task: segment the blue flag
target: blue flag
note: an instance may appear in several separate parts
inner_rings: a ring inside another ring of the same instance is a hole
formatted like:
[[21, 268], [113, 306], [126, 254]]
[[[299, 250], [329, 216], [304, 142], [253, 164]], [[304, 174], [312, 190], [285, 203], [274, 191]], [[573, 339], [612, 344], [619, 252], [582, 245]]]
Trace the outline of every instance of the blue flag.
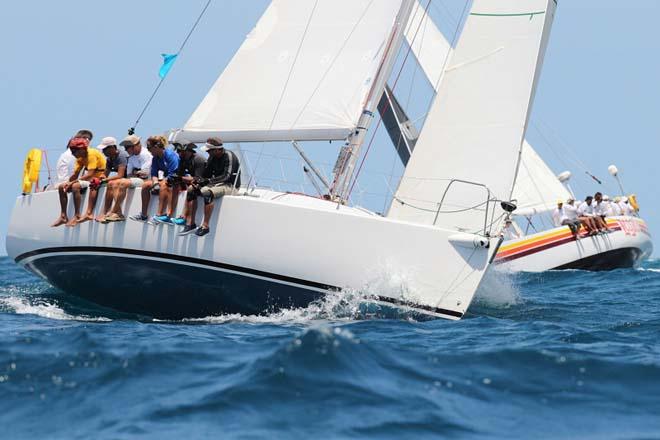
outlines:
[[163, 63], [159, 71], [159, 75], [161, 79], [165, 78], [166, 76], [169, 72], [178, 56], [178, 54], [160, 54], [163, 58]]

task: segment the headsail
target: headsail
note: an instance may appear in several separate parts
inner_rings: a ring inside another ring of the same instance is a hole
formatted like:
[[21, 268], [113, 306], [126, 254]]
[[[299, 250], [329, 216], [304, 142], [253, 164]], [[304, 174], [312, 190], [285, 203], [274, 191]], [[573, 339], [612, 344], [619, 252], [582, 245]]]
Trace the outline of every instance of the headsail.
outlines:
[[[414, 222], [477, 232], [484, 230], [485, 202], [488, 196], [509, 201], [515, 180], [521, 147], [556, 5], [555, 0], [474, 0], [471, 12], [440, 85], [437, 95], [388, 213], [389, 217]], [[471, 182], [486, 186], [482, 187], [463, 182]]]
[[[557, 199], [567, 200], [571, 195], [567, 189], [528, 142], [524, 140], [520, 165], [512, 198], [516, 202], [518, 214], [548, 211], [555, 208]], [[451, 57], [452, 49], [449, 43], [430, 17], [424, 12], [424, 8], [418, 1], [412, 15], [411, 23], [406, 33], [406, 38], [418, 62], [430, 83], [437, 90], [443, 70], [445, 60]], [[408, 164], [406, 158], [404, 165]]]
[[555, 209], [557, 200], [561, 200], [565, 201], [572, 196], [567, 188], [563, 185], [552, 171], [531, 146], [525, 141], [523, 145], [521, 161], [517, 178], [512, 197], [515, 200], [518, 207], [516, 214], [524, 215], [530, 213], [543, 212]]
[[383, 55], [393, 24], [403, 0], [273, 0], [253, 30], [247, 37], [229, 64], [184, 127], [176, 136], [195, 141], [202, 141], [212, 135], [219, 135], [227, 142], [345, 139], [355, 128]]

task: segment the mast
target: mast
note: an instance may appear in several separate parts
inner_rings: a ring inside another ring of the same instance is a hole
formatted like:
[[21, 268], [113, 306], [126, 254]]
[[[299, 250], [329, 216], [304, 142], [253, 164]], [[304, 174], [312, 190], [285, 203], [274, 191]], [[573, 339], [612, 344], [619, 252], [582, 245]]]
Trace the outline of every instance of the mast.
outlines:
[[374, 117], [374, 113], [394, 64], [405, 34], [405, 28], [416, 0], [402, 0], [400, 8], [393, 25], [391, 33], [386, 45], [382, 60], [373, 82], [354, 132], [348, 137], [346, 146], [342, 148], [337, 161], [335, 178], [331, 191], [331, 195], [336, 196], [340, 202], [345, 202], [348, 196], [349, 185], [353, 177], [360, 150]]

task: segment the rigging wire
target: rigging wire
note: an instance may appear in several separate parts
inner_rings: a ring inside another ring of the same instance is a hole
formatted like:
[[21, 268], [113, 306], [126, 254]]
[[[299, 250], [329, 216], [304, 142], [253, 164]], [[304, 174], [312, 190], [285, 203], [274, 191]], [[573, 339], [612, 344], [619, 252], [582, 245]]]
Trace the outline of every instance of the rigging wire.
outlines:
[[[382, 118], [379, 118], [378, 122], [374, 130], [370, 141], [359, 165], [352, 182], [349, 190], [346, 196], [347, 200], [349, 198], [358, 179], [366, 159], [375, 139], [375, 136], [382, 123]], [[418, 25], [412, 40], [410, 43], [404, 59], [391, 89], [393, 93], [402, 73], [408, 58], [412, 50], [412, 46], [417, 36], [423, 20]], [[424, 10], [425, 14], [427, 12], [432, 0], [428, 0], [427, 4]], [[386, 104], [389, 105], [389, 100]]]
[[[130, 135], [134, 134], [136, 127], [140, 123], [141, 119], [146, 112], [155, 97], [168, 75], [166, 75], [161, 78], [153, 92], [147, 101], [139, 115], [133, 125], [129, 128], [128, 133]], [[177, 58], [181, 54], [188, 41], [192, 35], [202, 18], [211, 4], [212, 0], [208, 0], [192, 27], [188, 33], [176, 54]]]

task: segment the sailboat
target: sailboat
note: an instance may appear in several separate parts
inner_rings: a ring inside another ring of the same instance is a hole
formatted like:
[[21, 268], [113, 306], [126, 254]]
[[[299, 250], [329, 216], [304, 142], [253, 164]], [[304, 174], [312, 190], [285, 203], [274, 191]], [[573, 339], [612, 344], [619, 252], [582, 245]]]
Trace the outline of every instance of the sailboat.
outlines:
[[[273, 0], [186, 124], [170, 133], [170, 139], [200, 142], [217, 135], [227, 144], [290, 142], [297, 150], [302, 142], [341, 141], [339, 156], [326, 198], [283, 192], [247, 183], [237, 194], [223, 197], [215, 208], [207, 237], [177, 236], [175, 229], [128, 222], [101, 225], [90, 222], [74, 228], [51, 228], [46, 219], [59, 208], [56, 190], [21, 195], [15, 203], [6, 240], [8, 255], [21, 265], [66, 292], [117, 310], [168, 319], [206, 316], [226, 313], [259, 314], [283, 308], [304, 306], [334, 291], [363, 291], [384, 271], [393, 268], [406, 280], [395, 291], [369, 292], [365, 301], [376, 306], [433, 318], [459, 319], [464, 316], [501, 243], [501, 226], [514, 207], [511, 200], [520, 151], [556, 6], [555, 0], [475, 0], [439, 86], [438, 92], [386, 216], [350, 204], [350, 190], [356, 178], [358, 158], [409, 25], [416, 0]], [[124, 212], [139, 211], [139, 192], [129, 191]]]
[[[520, 161], [511, 200], [516, 204], [505, 239], [500, 247], [493, 263], [498, 270], [507, 271], [537, 272], [561, 269], [606, 270], [635, 267], [651, 256], [653, 248], [651, 238], [646, 222], [637, 215], [616, 215], [606, 219], [611, 234], [588, 236], [584, 228], [578, 236], [573, 235], [567, 226], [555, 227], [550, 217], [559, 200], [565, 201], [576, 198], [567, 186], [571, 173], [566, 171], [557, 176], [530, 144], [525, 140], [520, 151]], [[411, 26], [405, 36], [427, 79], [437, 91], [443, 77], [445, 57], [451, 57], [453, 50], [448, 41], [430, 18], [421, 4], [417, 3], [413, 19], [417, 26]], [[409, 118], [391, 91], [386, 90], [380, 109], [391, 139], [396, 147], [403, 164], [407, 165], [416, 145], [418, 136], [408, 128]], [[415, 38], [415, 31], [419, 26], [424, 29], [423, 38]]]
[[651, 256], [653, 249], [650, 232], [646, 223], [636, 212], [631, 215], [613, 215], [605, 219], [610, 233], [588, 236], [586, 229], [581, 228], [577, 235], [572, 233], [568, 226], [556, 226], [552, 223], [551, 214], [558, 202], [576, 198], [566, 185], [571, 172], [563, 172], [558, 177], [528, 143], [523, 147], [523, 154], [513, 197], [518, 206], [512, 219], [510, 235], [500, 248], [493, 263], [499, 270], [510, 271], [538, 272], [549, 270], [575, 269], [595, 271], [637, 267], [643, 261]]

